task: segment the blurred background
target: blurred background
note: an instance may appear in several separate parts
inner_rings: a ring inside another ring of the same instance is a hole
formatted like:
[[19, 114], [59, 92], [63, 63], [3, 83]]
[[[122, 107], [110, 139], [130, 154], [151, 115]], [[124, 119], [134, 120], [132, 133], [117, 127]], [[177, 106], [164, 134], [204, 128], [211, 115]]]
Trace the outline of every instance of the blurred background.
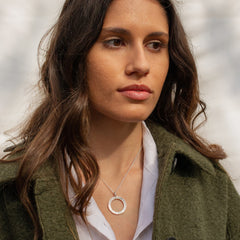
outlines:
[[[229, 173], [238, 191], [240, 192], [240, 79], [240, 46], [239, 42], [240, 38], [240, 0], [175, 0], [178, 9], [187, 33], [192, 45], [199, 72], [201, 97], [207, 104], [208, 121], [199, 131], [200, 134], [211, 142], [221, 144], [224, 148], [229, 157], [222, 163]], [[11, 136], [11, 132], [5, 133], [8, 130], [13, 128], [19, 123], [24, 120], [36, 102], [36, 84], [38, 79], [37, 50], [38, 44], [42, 36], [51, 26], [55, 21], [59, 13], [64, 0], [10, 0], [6, 1], [0, 0], [1, 5], [0, 10], [0, 123], [0, 150], [6, 146], [5, 141]]]

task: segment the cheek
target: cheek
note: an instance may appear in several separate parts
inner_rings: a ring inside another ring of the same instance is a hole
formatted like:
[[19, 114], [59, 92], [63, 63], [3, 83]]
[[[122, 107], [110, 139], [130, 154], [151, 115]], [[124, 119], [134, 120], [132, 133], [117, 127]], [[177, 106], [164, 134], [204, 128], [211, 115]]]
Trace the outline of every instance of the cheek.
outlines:
[[155, 66], [152, 70], [154, 71], [152, 71], [154, 82], [154, 88], [158, 96], [159, 97], [161, 93], [162, 89], [163, 86], [167, 76], [169, 68], [169, 62], [167, 58], [165, 61], [161, 62], [161, 64], [155, 65]]
[[109, 59], [108, 55], [107, 55], [103, 53], [97, 49], [93, 49], [89, 54], [87, 64], [87, 75], [89, 86], [99, 87], [102, 86], [108, 86], [112, 84], [114, 84], [114, 82], [117, 76], [119, 76], [119, 62], [112, 58]]
[[105, 72], [106, 67], [104, 62], [99, 61], [95, 60], [97, 61], [88, 61], [87, 66], [87, 76], [89, 84], [98, 82], [98, 79], [106, 76], [107, 75], [106, 70]]
[[104, 63], [97, 61], [92, 62], [88, 64], [87, 74], [89, 91], [89, 98], [94, 107], [98, 109], [105, 105], [109, 105], [111, 101], [109, 101], [113, 98], [114, 90], [114, 85], [113, 81], [114, 73], [111, 71], [109, 71], [109, 68], [106, 63]]
[[108, 74], [106, 70], [107, 68], [105, 64], [100, 62], [93, 62], [93, 61], [88, 63], [87, 74], [88, 84], [90, 92], [95, 91], [99, 88], [104, 88], [105, 84], [106, 86], [109, 81], [109, 77]]

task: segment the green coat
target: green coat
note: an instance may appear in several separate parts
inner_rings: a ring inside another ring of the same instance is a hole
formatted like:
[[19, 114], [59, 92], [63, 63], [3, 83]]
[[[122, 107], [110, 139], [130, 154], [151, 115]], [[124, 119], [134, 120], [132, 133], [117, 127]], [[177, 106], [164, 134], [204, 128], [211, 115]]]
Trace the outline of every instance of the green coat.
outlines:
[[[213, 165], [210, 161], [180, 139], [169, 133], [164, 128], [148, 125], [157, 144], [159, 163], [159, 177], [157, 185], [155, 200], [155, 210], [153, 222], [153, 240], [159, 240], [240, 240], [240, 198], [228, 176], [219, 166]], [[74, 222], [70, 212], [67, 207], [57, 175], [54, 164], [47, 163], [37, 172], [34, 182], [34, 187], [32, 191], [31, 196], [36, 205], [37, 210], [43, 232], [43, 240], [71, 240], [78, 239]], [[15, 191], [14, 183], [17, 170], [17, 163], [0, 164], [0, 240], [24, 240], [33, 239], [33, 229], [32, 224], [26, 212], [19, 201]]]

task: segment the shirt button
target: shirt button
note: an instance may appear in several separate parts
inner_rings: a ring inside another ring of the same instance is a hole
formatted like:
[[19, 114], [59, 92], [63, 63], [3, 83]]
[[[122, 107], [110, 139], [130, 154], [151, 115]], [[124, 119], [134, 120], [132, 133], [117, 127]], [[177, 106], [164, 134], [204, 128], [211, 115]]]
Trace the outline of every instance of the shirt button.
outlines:
[[[173, 160], [172, 165], [171, 173], [172, 175], [175, 170], [177, 165], [177, 161], [178, 161], [177, 157], [175, 156]], [[170, 238], [170, 240], [171, 240], [171, 239]]]

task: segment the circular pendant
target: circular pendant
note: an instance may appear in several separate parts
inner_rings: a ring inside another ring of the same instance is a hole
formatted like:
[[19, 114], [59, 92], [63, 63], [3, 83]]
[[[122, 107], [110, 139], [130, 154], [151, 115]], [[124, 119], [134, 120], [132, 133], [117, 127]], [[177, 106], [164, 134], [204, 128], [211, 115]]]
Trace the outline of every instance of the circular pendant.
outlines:
[[[127, 207], [126, 201], [121, 197], [117, 196], [115, 196], [111, 198], [108, 203], [108, 208], [110, 212], [116, 215], [119, 215], [124, 213]], [[121, 202], [123, 206], [122, 210], [118, 211], [115, 211], [113, 210], [111, 205], [113, 201], [114, 201], [116, 200]]]

